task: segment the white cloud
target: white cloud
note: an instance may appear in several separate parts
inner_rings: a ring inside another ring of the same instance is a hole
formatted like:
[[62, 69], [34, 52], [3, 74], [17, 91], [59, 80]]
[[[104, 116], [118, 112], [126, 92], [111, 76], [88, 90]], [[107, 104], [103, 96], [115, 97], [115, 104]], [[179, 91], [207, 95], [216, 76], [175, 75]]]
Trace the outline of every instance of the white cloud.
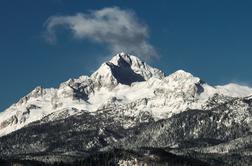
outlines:
[[70, 30], [75, 38], [82, 39], [88, 39], [99, 43], [104, 44], [110, 49], [112, 53], [122, 52], [122, 51], [131, 53], [142, 57], [146, 59], [157, 57], [157, 53], [155, 49], [148, 41], [148, 28], [146, 24], [140, 23], [136, 16], [134, 12], [127, 10], [123, 10], [117, 7], [110, 8], [104, 8], [100, 10], [92, 11], [88, 13], [79, 13], [73, 16], [53, 16], [48, 19], [46, 23], [46, 27], [47, 29], [46, 34], [48, 40], [52, 42], [56, 40], [56, 35], [57, 27], [65, 27]]

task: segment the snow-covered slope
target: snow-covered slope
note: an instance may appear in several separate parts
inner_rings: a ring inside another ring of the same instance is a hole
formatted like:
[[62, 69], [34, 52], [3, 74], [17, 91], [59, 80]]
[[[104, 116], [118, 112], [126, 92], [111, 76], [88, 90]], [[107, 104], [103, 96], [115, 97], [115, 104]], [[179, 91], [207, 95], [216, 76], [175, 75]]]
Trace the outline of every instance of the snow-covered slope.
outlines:
[[[0, 136], [5, 135], [19, 129], [32, 122], [48, 117], [46, 121], [52, 121], [56, 119], [63, 119], [77, 114], [81, 114], [87, 111], [93, 114], [96, 114], [101, 111], [108, 111], [108, 115], [119, 120], [123, 116], [129, 117], [127, 121], [124, 120], [123, 127], [128, 128], [133, 126], [140, 122], [145, 122], [153, 118], [154, 120], [165, 119], [188, 109], [204, 109], [208, 100], [216, 93], [234, 97], [242, 97], [252, 93], [250, 88], [236, 85], [220, 86], [211, 86], [189, 73], [181, 70], [167, 76], [161, 71], [148, 65], [136, 57], [125, 53], [121, 53], [116, 55], [109, 61], [102, 64], [99, 69], [90, 76], [82, 76], [76, 79], [72, 79], [60, 84], [58, 88], [45, 89], [41, 87], [37, 87], [30, 93], [11, 106], [6, 110], [0, 114]], [[148, 117], [152, 118], [142, 118], [143, 115]]]
[[216, 86], [216, 87], [219, 91], [219, 93], [225, 94], [229, 96], [238, 97], [242, 97], [252, 95], [252, 88], [251, 88], [247, 86], [243, 86], [233, 83], [228, 83], [230, 84], [220, 86]]

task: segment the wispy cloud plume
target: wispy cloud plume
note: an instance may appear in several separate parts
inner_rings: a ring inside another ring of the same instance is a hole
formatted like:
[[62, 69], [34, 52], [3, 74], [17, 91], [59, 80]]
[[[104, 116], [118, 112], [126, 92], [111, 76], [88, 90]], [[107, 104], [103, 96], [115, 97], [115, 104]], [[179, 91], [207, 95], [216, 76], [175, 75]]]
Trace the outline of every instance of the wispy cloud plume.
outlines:
[[58, 27], [64, 27], [68, 29], [72, 32], [74, 38], [81, 39], [86, 39], [94, 41], [99, 43], [104, 44], [110, 49], [112, 53], [115, 53], [123, 51], [138, 55], [146, 59], [150, 59], [158, 56], [156, 51], [154, 47], [150, 44], [148, 40], [149, 34], [147, 25], [140, 22], [133, 11], [127, 10], [123, 10], [117, 7], [112, 7], [110, 8], [104, 8], [100, 10], [91, 11], [88, 13], [79, 13], [73, 16], [53, 16], [49, 18], [46, 22], [46, 36], [47, 40], [51, 42], [55, 42], [57, 37], [56, 32]]

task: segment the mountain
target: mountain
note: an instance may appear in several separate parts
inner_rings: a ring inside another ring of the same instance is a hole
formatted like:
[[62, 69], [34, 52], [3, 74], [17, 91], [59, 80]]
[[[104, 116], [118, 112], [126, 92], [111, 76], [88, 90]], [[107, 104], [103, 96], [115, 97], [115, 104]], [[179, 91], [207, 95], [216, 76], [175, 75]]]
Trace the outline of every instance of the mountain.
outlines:
[[[179, 70], [169, 75], [165, 75], [162, 71], [150, 66], [135, 56], [120, 52], [109, 61], [104, 63], [90, 76], [83, 76], [63, 82], [56, 88], [50, 88], [36, 87], [34, 90], [4, 111], [0, 113], [0, 158], [7, 162], [17, 161], [22, 163], [32, 161], [41, 162], [49, 164], [56, 162], [72, 163], [78, 160], [84, 162], [102, 162], [105, 158], [120, 165], [125, 165], [134, 163], [149, 164], [158, 163], [163, 164], [167, 163], [179, 165], [200, 163], [199, 165], [241, 164], [239, 160], [251, 161], [252, 103], [252, 88], [235, 84], [230, 84], [222, 86], [211, 86], [199, 78], [183, 70]], [[223, 163], [223, 159], [230, 159], [230, 162]], [[244, 166], [250, 162], [242, 162]], [[115, 154], [115, 151], [124, 155]], [[229, 157], [234, 155], [238, 157]]]
[[[37, 87], [30, 93], [11, 106], [6, 110], [0, 114], [0, 135], [4, 135], [21, 128], [26, 125], [34, 121], [39, 120], [48, 115], [54, 113], [58, 113], [65, 112], [64, 118], [82, 112], [82, 110], [87, 110], [91, 112], [97, 111], [101, 107], [107, 105], [107, 101], [113, 100], [117, 101], [126, 98], [123, 104], [141, 98], [141, 94], [133, 95], [132, 91], [134, 91], [140, 87], [145, 88], [144, 84], [135, 86], [131, 89], [131, 85], [135, 82], [143, 82], [153, 78], [160, 79], [164, 77], [164, 73], [157, 69], [151, 67], [134, 56], [130, 56], [124, 53], [121, 53], [112, 58], [109, 62], [103, 63], [100, 68], [89, 77], [87, 76], [82, 76], [76, 79], [71, 79], [59, 85], [58, 88], [45, 89], [41, 87]], [[125, 94], [126, 90], [130, 95]], [[147, 93], [151, 93], [148, 89]]]

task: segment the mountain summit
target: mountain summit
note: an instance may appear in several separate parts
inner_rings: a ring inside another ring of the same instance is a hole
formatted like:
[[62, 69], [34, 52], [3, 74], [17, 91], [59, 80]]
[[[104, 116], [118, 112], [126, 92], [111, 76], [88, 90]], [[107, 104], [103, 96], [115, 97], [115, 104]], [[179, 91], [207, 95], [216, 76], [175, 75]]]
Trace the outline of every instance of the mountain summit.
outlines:
[[98, 82], [101, 85], [107, 86], [114, 85], [114, 86], [120, 84], [130, 85], [134, 82], [138, 82], [145, 81], [151, 78], [151, 77], [155, 77], [160, 79], [164, 77], [164, 73], [161, 71], [155, 68], [151, 67], [136, 57], [125, 53], [120, 53], [113, 57], [110, 61], [103, 63], [99, 69], [91, 75], [91, 78]]
[[221, 86], [212, 86], [182, 69], [166, 76], [162, 71], [148, 65], [135, 56], [120, 52], [109, 61], [104, 63], [90, 76], [83, 76], [61, 83], [58, 88], [45, 88], [38, 86], [34, 90], [4, 111], [0, 113], [0, 155], [9, 158], [15, 156], [19, 158], [29, 157], [33, 160], [44, 160], [41, 154], [57, 156], [59, 161], [63, 160], [62, 156], [68, 154], [72, 156], [85, 155], [99, 151], [106, 151], [114, 148], [123, 147], [123, 149], [135, 149], [146, 146], [160, 148], [181, 148], [178, 154], [191, 151], [182, 148], [196, 148], [192, 151], [203, 152], [213, 151], [217, 153], [225, 153], [221, 151], [229, 146], [234, 150], [232, 141], [240, 143], [241, 147], [246, 146], [237, 139], [250, 143], [252, 138], [248, 135], [252, 130], [252, 111], [251, 88], [232, 84]]

